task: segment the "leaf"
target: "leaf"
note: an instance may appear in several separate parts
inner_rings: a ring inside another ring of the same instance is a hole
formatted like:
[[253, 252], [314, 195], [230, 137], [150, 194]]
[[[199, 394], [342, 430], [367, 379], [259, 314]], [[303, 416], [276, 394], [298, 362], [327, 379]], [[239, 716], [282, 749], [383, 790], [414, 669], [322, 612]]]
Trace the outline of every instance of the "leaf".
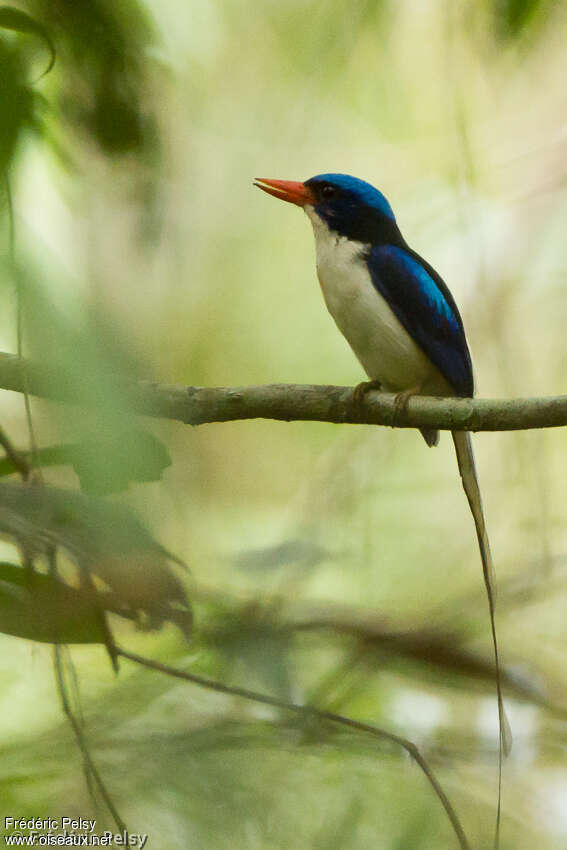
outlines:
[[79, 477], [82, 490], [89, 493], [102, 495], [125, 490], [132, 482], [147, 482], [159, 480], [164, 470], [171, 465], [171, 458], [164, 444], [151, 433], [138, 429], [129, 429], [109, 439], [86, 441], [76, 446], [70, 461]]
[[[87, 440], [79, 442], [45, 447], [38, 450], [36, 457], [41, 467], [67, 465], [72, 466], [79, 477], [81, 488], [84, 492], [99, 495], [105, 495], [126, 490], [133, 482], [149, 482], [159, 480], [167, 467], [171, 465], [171, 458], [165, 445], [151, 433], [138, 429], [130, 429], [121, 432], [109, 439]], [[10, 475], [18, 471], [8, 457], [0, 460], [0, 477]], [[23, 458], [31, 460], [31, 453], [22, 451]]]
[[123, 505], [64, 489], [2, 481], [0, 485], [0, 534], [17, 542], [30, 558], [44, 555], [53, 547], [62, 548], [78, 567], [79, 573], [98, 576], [111, 590], [116, 604], [146, 615], [148, 628], [159, 628], [166, 620], [175, 623], [188, 639], [191, 632], [192, 620], [191, 610], [183, 585], [167, 562], [172, 560], [184, 565], [154, 540], [134, 513]]
[[510, 40], [517, 39], [529, 31], [543, 14], [547, 7], [552, 8], [548, 0], [496, 0], [494, 7], [498, 34], [501, 38]]
[[[35, 116], [35, 101], [33, 92], [25, 83], [25, 64], [22, 59], [21, 51], [8, 44], [6, 39], [0, 38], [0, 114], [2, 118], [0, 125], [0, 171], [3, 175], [8, 173], [11, 165], [15, 159], [24, 130], [34, 128]], [[8, 203], [7, 210], [11, 209]]]
[[95, 605], [91, 596], [52, 577], [36, 573], [15, 564], [0, 563], [0, 632], [35, 641], [51, 643], [105, 643], [105, 638], [99, 606]]
[[43, 25], [27, 14], [20, 10], [10, 6], [0, 6], [0, 28], [6, 29], [25, 34], [29, 34], [37, 36], [43, 40], [49, 50], [50, 56], [49, 62], [47, 68], [42, 72], [42, 77], [49, 73], [55, 64], [56, 56], [56, 51], [53, 43], [48, 31]]

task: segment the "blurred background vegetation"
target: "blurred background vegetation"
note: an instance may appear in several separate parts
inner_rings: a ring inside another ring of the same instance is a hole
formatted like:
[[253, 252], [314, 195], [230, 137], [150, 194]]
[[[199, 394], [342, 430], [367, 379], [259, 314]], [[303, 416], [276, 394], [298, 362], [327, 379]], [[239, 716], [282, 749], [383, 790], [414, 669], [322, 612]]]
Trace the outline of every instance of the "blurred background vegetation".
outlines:
[[[0, 350], [17, 351], [17, 290], [22, 310], [24, 354], [63, 366], [97, 404], [97, 412], [32, 400], [37, 445], [98, 444], [91, 467], [111, 476], [144, 448], [131, 436], [139, 426], [166, 446], [172, 461], [160, 479], [108, 497], [134, 509], [161, 544], [191, 565], [185, 591], [193, 601], [196, 630], [189, 646], [172, 624], [146, 633], [121, 620], [112, 623], [119, 644], [219, 680], [340, 712], [403, 734], [422, 749], [456, 807], [473, 847], [490, 846], [496, 799], [496, 711], [487, 610], [472, 523], [459, 482], [450, 439], [428, 452], [418, 433], [367, 427], [257, 421], [190, 427], [164, 422], [138, 422], [115, 405], [119, 373], [178, 384], [233, 385], [275, 382], [357, 384], [361, 369], [324, 309], [315, 276], [311, 228], [300, 214], [254, 191], [252, 177], [303, 179], [325, 170], [352, 173], [378, 185], [392, 202], [406, 239], [442, 273], [462, 309], [476, 365], [478, 392], [489, 397], [567, 393], [567, 241], [566, 4], [560, 0], [259, 0], [127, 0], [22, 0], [17, 6], [36, 24], [0, 29], [0, 169], [4, 177], [2, 203]], [[213, 693], [123, 662], [116, 679], [100, 645], [73, 649], [89, 748], [130, 831], [150, 833], [150, 848], [430, 849], [457, 846], [448, 821], [420, 771], [399, 750], [351, 733], [298, 721], [277, 710]], [[567, 847], [566, 707], [567, 498], [565, 433], [479, 434], [475, 443], [499, 585], [499, 635], [508, 676], [507, 703], [516, 745], [505, 765], [502, 848]], [[113, 826], [104, 805], [90, 799], [73, 733], [60, 714], [49, 646], [1, 635], [0, 806], [2, 815], [97, 817], [97, 832]], [[2, 426], [21, 450], [29, 446], [22, 396], [2, 393]], [[77, 489], [76, 471], [64, 466], [45, 469], [46, 482]], [[14, 561], [17, 550], [6, 541], [1, 556]], [[53, 44], [58, 58], [46, 76]]]

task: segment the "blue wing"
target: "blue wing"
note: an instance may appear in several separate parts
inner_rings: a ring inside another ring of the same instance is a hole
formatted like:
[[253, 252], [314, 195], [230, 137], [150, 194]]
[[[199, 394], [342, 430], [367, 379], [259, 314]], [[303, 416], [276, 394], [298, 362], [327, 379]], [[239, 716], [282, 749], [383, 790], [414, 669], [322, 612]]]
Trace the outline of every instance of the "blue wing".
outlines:
[[472, 396], [474, 392], [472, 365], [462, 321], [456, 305], [445, 283], [430, 265], [409, 248], [392, 245], [378, 245], [370, 249], [367, 258], [368, 266], [374, 286], [385, 299], [400, 322], [450, 384], [458, 396]]

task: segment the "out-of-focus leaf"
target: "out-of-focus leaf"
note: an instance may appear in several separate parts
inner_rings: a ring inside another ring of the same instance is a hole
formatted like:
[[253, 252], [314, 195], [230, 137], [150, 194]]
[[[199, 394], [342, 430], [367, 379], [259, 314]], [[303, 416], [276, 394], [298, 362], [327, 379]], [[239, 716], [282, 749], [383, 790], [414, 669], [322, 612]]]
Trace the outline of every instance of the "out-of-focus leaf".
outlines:
[[[75, 421], [76, 431], [85, 435], [80, 450], [70, 458], [85, 488], [100, 494], [123, 489], [131, 480], [156, 480], [169, 462], [167, 450], [156, 438], [136, 427], [138, 420], [128, 403], [134, 376], [141, 374], [141, 367], [116, 329], [109, 328], [103, 317], [91, 311], [88, 318], [78, 308], [65, 315], [40, 288], [33, 277], [18, 266], [16, 272], [25, 307], [26, 338], [61, 374], [60, 387], [68, 387], [78, 393], [84, 410], [78, 412]], [[177, 599], [182, 608], [186, 608], [183, 590], [169, 568], [163, 552], [155, 557], [156, 564], [151, 566], [133, 550], [121, 556], [124, 561], [142, 561], [147, 570], [132, 568], [133, 575], [126, 581], [114, 575], [116, 551], [97, 552], [89, 559], [86, 554], [79, 556], [111, 586], [125, 585], [124, 592], [131, 596], [145, 586], [161, 599]], [[143, 531], [136, 529], [131, 536], [141, 550], [148, 546], [153, 553], [156, 545]], [[114, 547], [117, 541], [114, 536], [109, 538], [106, 529], [97, 538], [111, 539]], [[87, 527], [84, 537], [93, 539], [92, 529]], [[117, 515], [118, 507], [112, 504], [110, 514]], [[57, 454], [49, 459], [56, 464], [60, 459]], [[55, 416], [68, 416], [67, 412], [56, 411]], [[126, 575], [129, 571], [123, 564], [120, 573]], [[162, 577], [159, 588], [155, 588], [158, 576]], [[184, 628], [187, 633], [188, 624], [184, 615]], [[127, 520], [124, 529], [129, 527]]]
[[49, 64], [41, 76], [45, 76], [52, 68], [56, 59], [56, 53], [54, 45], [47, 29], [39, 22], [27, 14], [20, 10], [10, 6], [0, 6], [0, 28], [7, 29], [21, 33], [35, 35], [42, 39], [48, 48], [50, 55]]
[[71, 555], [90, 560], [101, 555], [115, 556], [143, 551], [165, 553], [131, 511], [124, 506], [60, 488], [24, 485], [13, 482], [0, 482], [0, 504], [3, 510], [0, 516], [0, 530], [6, 534], [20, 538], [22, 542], [34, 549], [42, 549], [47, 545], [63, 546]]
[[496, 19], [497, 34], [503, 39], [516, 39], [528, 31], [534, 23], [550, 6], [549, 0], [494, 0], [494, 12]]
[[[77, 474], [84, 492], [100, 495], [123, 491], [133, 482], [146, 482], [158, 480], [166, 467], [171, 466], [171, 458], [164, 444], [151, 433], [137, 429], [133, 429], [106, 440], [87, 440], [77, 443], [46, 447], [38, 450], [35, 455], [36, 459], [41, 466], [71, 465]], [[12, 474], [18, 471], [9, 457], [0, 460], [0, 477]], [[27, 459], [31, 459], [30, 453], [25, 452], [21, 455]]]
[[171, 466], [171, 458], [164, 444], [151, 433], [137, 429], [133, 429], [106, 440], [86, 442], [76, 448], [71, 462], [80, 480], [82, 491], [101, 495], [124, 490], [133, 482], [146, 482], [158, 480], [166, 467]]
[[92, 597], [53, 577], [39, 574], [10, 563], [0, 563], [0, 632], [35, 641], [53, 643], [105, 643], [105, 635], [99, 609], [93, 604]]
[[42, 269], [16, 264], [13, 270], [19, 289], [23, 296], [26, 338], [32, 354], [57, 370], [62, 387], [68, 388], [82, 405], [89, 408], [87, 439], [111, 439], [116, 434], [136, 427], [129, 405], [134, 379], [148, 374], [125, 339], [121, 329], [111, 322], [107, 314], [91, 309], [87, 315], [80, 304], [69, 304], [65, 312], [54, 302], [48, 289], [48, 282], [42, 281]]
[[[21, 266], [16, 266], [15, 271], [20, 291], [24, 296], [25, 333], [31, 351], [59, 373], [58, 386], [75, 394], [89, 414], [79, 413], [75, 419], [80, 436], [81, 450], [74, 453], [71, 460], [81, 480], [82, 487], [92, 493], [105, 494], [125, 489], [130, 481], [156, 480], [170, 461], [167, 451], [158, 439], [137, 427], [139, 420], [129, 403], [134, 385], [133, 379], [147, 373], [124, 339], [120, 329], [112, 325], [107, 316], [90, 309], [87, 316], [79, 305], [73, 305], [65, 315], [37, 282], [40, 272], [35, 276]], [[56, 456], [50, 455], [50, 461], [57, 463]]]
[[2, 175], [6, 174], [15, 155], [19, 139], [24, 129], [33, 126], [34, 121], [33, 116], [34, 96], [32, 91], [26, 84], [25, 64], [21, 54], [14, 46], [7, 44], [4, 39], [0, 39], [0, 115], [2, 116], [0, 124], [0, 171]]
[[34, 0], [38, 16], [53, 22], [53, 34], [57, 41], [65, 70], [60, 91], [62, 109], [75, 129], [81, 128], [109, 155], [151, 153], [155, 151], [157, 139], [154, 120], [148, 105], [148, 91], [146, 83], [146, 69], [149, 62], [148, 48], [153, 41], [153, 31], [147, 11], [138, 0], [127, 0], [117, 3], [112, 0], [58, 0], [56, 18], [53, 11], [51, 0]]
[[40, 556], [53, 546], [62, 548], [80, 568], [98, 577], [110, 588], [119, 603], [135, 611], [142, 611], [148, 616], [148, 628], [157, 628], [166, 620], [174, 621], [188, 638], [191, 631], [191, 610], [182, 584], [168, 564], [169, 560], [179, 561], [156, 542], [136, 516], [125, 506], [68, 490], [3, 481], [0, 485], [0, 534], [18, 542], [30, 557]]

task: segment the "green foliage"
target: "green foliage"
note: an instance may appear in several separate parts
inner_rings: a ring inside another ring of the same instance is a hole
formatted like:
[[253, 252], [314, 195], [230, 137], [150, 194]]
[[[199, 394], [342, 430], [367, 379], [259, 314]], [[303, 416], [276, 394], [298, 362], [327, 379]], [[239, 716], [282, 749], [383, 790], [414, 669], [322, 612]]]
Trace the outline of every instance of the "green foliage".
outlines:
[[56, 52], [48, 30], [34, 19], [19, 9], [3, 5], [0, 9], [0, 29], [6, 29], [25, 34], [30, 34], [35, 35], [42, 39], [47, 47], [49, 52], [49, 62], [43, 73], [43, 76], [49, 73], [55, 63], [56, 56]]
[[[40, 38], [49, 51], [49, 60], [41, 76], [45, 76], [54, 66], [56, 55], [55, 48], [48, 29], [33, 17], [18, 9], [10, 6], [0, 6], [0, 112], [2, 119], [0, 126], [0, 172], [6, 184], [12, 163], [16, 158], [19, 145], [26, 130], [38, 131], [41, 120], [39, 116], [41, 102], [35, 91], [31, 68], [32, 62], [27, 50], [26, 39], [20, 37], [30, 35]], [[8, 31], [16, 32], [17, 36], [14, 40], [6, 36]]]
[[10, 44], [0, 35], [0, 112], [2, 119], [0, 130], [0, 171], [5, 176], [16, 153], [19, 142], [25, 130], [32, 128], [35, 124], [35, 98], [32, 88], [26, 80], [26, 70], [25, 61], [20, 48], [17, 44]]
[[111, 589], [115, 604], [146, 615], [148, 628], [158, 628], [166, 621], [175, 622], [188, 638], [191, 632], [192, 616], [183, 586], [167, 562], [174, 558], [153, 539], [135, 515], [124, 506], [71, 491], [50, 487], [24, 485], [2, 481], [0, 485], [0, 534], [17, 543], [30, 562], [41, 556], [49, 556], [52, 550], [61, 549], [77, 566], [80, 578], [95, 576]]
[[499, 37], [505, 40], [514, 40], [526, 34], [534, 26], [539, 16], [540, 22], [546, 11], [552, 11], [553, 4], [549, 0], [494, 0], [494, 12], [496, 20], [496, 30]]
[[[171, 463], [171, 458], [164, 444], [151, 433], [138, 429], [133, 429], [112, 435], [106, 440], [94, 440], [78, 443], [43, 447], [34, 454], [30, 452], [21, 453], [28, 463], [35, 461], [43, 467], [71, 465], [78, 476], [82, 491], [90, 494], [105, 495], [123, 491], [134, 483], [155, 481], [160, 479], [164, 471]], [[11, 475], [18, 471], [12, 460], [6, 458], [0, 461], [0, 476]]]
[[36, 13], [41, 20], [50, 20], [61, 55], [61, 70], [60, 101], [64, 114], [73, 128], [80, 128], [99, 145], [104, 153], [111, 156], [128, 153], [154, 153], [157, 141], [155, 124], [145, 102], [144, 93], [149, 48], [153, 40], [152, 29], [143, 6], [136, 0], [118, 3], [107, 0], [66, 0], [58, 3], [57, 16], [51, 14], [51, 3], [46, 0], [36, 0], [33, 4]]
[[40, 574], [10, 563], [0, 563], [0, 632], [34, 641], [65, 644], [105, 643], [105, 635], [100, 616], [103, 606], [89, 594], [69, 586], [54, 577]]

